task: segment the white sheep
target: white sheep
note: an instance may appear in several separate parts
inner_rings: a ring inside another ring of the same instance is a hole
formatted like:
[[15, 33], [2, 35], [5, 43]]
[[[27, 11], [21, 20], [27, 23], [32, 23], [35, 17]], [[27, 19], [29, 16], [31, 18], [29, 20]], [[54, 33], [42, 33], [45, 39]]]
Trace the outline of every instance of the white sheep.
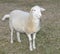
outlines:
[[[40, 29], [40, 21], [41, 15], [42, 17], [41, 11], [45, 11], [45, 9], [40, 7], [41, 6], [35, 6], [33, 7], [32, 7], [30, 12], [26, 12], [19, 10], [14, 10], [8, 14], [3, 17], [2, 20], [6, 20], [4, 19], [9, 18], [9, 24], [11, 32], [11, 43], [13, 43], [13, 31], [14, 29], [17, 33], [17, 38], [18, 42], [21, 42], [20, 37], [20, 33], [23, 32], [21, 33], [26, 33], [29, 39], [29, 48], [32, 52], [33, 49], [36, 49], [35, 42], [36, 34]], [[33, 35], [33, 39], [32, 37]], [[32, 41], [33, 41], [33, 42], [32, 43]]]

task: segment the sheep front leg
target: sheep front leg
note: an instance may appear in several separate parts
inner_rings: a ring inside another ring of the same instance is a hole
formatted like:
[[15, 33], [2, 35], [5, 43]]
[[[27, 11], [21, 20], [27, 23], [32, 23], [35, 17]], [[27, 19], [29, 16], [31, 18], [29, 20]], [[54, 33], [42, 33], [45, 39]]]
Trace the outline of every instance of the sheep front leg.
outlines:
[[13, 29], [11, 29], [11, 43], [13, 43]]
[[20, 35], [19, 31], [18, 33], [17, 31], [17, 38], [18, 42], [21, 42]]
[[35, 42], [36, 37], [36, 33], [34, 33], [33, 36], [33, 49], [36, 49]]
[[31, 52], [33, 50], [32, 45], [32, 41], [31, 34], [28, 34], [29, 42], [29, 48]]

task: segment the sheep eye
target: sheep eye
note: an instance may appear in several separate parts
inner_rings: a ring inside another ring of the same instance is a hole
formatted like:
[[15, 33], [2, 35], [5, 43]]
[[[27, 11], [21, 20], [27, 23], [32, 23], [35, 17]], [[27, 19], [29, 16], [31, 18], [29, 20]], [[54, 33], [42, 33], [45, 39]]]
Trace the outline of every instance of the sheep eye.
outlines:
[[35, 11], [37, 10], [32, 10]]
[[33, 10], [31, 11], [37, 11], [35, 10], [31, 9]]

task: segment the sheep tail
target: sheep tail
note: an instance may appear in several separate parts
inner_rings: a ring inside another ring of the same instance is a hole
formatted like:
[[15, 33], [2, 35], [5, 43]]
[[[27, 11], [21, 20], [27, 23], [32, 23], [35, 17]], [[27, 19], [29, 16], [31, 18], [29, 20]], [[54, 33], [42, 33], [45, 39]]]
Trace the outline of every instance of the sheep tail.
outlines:
[[4, 15], [4, 17], [2, 19], [3, 22], [5, 19], [11, 17], [9, 16], [11, 15], [8, 14]]

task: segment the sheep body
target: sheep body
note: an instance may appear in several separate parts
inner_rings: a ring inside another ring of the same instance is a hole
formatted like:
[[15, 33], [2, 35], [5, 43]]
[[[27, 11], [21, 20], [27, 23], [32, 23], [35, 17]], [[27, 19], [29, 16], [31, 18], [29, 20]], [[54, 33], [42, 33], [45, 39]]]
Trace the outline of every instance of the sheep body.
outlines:
[[[9, 18], [9, 24], [11, 31], [11, 43], [13, 43], [13, 30], [15, 29], [17, 32], [17, 38], [19, 42], [21, 42], [20, 37], [20, 33], [18, 32], [22, 32], [26, 33], [29, 39], [29, 44], [30, 46], [29, 47], [31, 51], [34, 49], [36, 49], [35, 42], [36, 34], [40, 29], [40, 17], [42, 16], [41, 11], [45, 11], [45, 9], [38, 6], [34, 6], [33, 8], [32, 6], [30, 13], [29, 12], [25, 12], [20, 10], [14, 10], [8, 14], [3, 17], [2, 20], [6, 20], [4, 19]], [[32, 39], [31, 34], [33, 34], [33, 38]], [[32, 41], [33, 39], [33, 43]]]
[[39, 24], [40, 26], [39, 22], [40, 24], [39, 19], [37, 19], [33, 18], [32, 14], [31, 16], [30, 13], [18, 10], [15, 10], [13, 11], [9, 14], [10, 16], [9, 21], [10, 27], [14, 28], [15, 30], [21, 32], [30, 33], [30, 34], [38, 31], [40, 27]]
[[12, 26], [16, 31], [25, 32], [26, 23], [29, 16], [29, 13], [28, 12], [24, 12], [19, 10], [15, 10], [11, 12], [10, 15], [10, 19], [9, 17], [10, 21], [9, 22], [10, 26]]

